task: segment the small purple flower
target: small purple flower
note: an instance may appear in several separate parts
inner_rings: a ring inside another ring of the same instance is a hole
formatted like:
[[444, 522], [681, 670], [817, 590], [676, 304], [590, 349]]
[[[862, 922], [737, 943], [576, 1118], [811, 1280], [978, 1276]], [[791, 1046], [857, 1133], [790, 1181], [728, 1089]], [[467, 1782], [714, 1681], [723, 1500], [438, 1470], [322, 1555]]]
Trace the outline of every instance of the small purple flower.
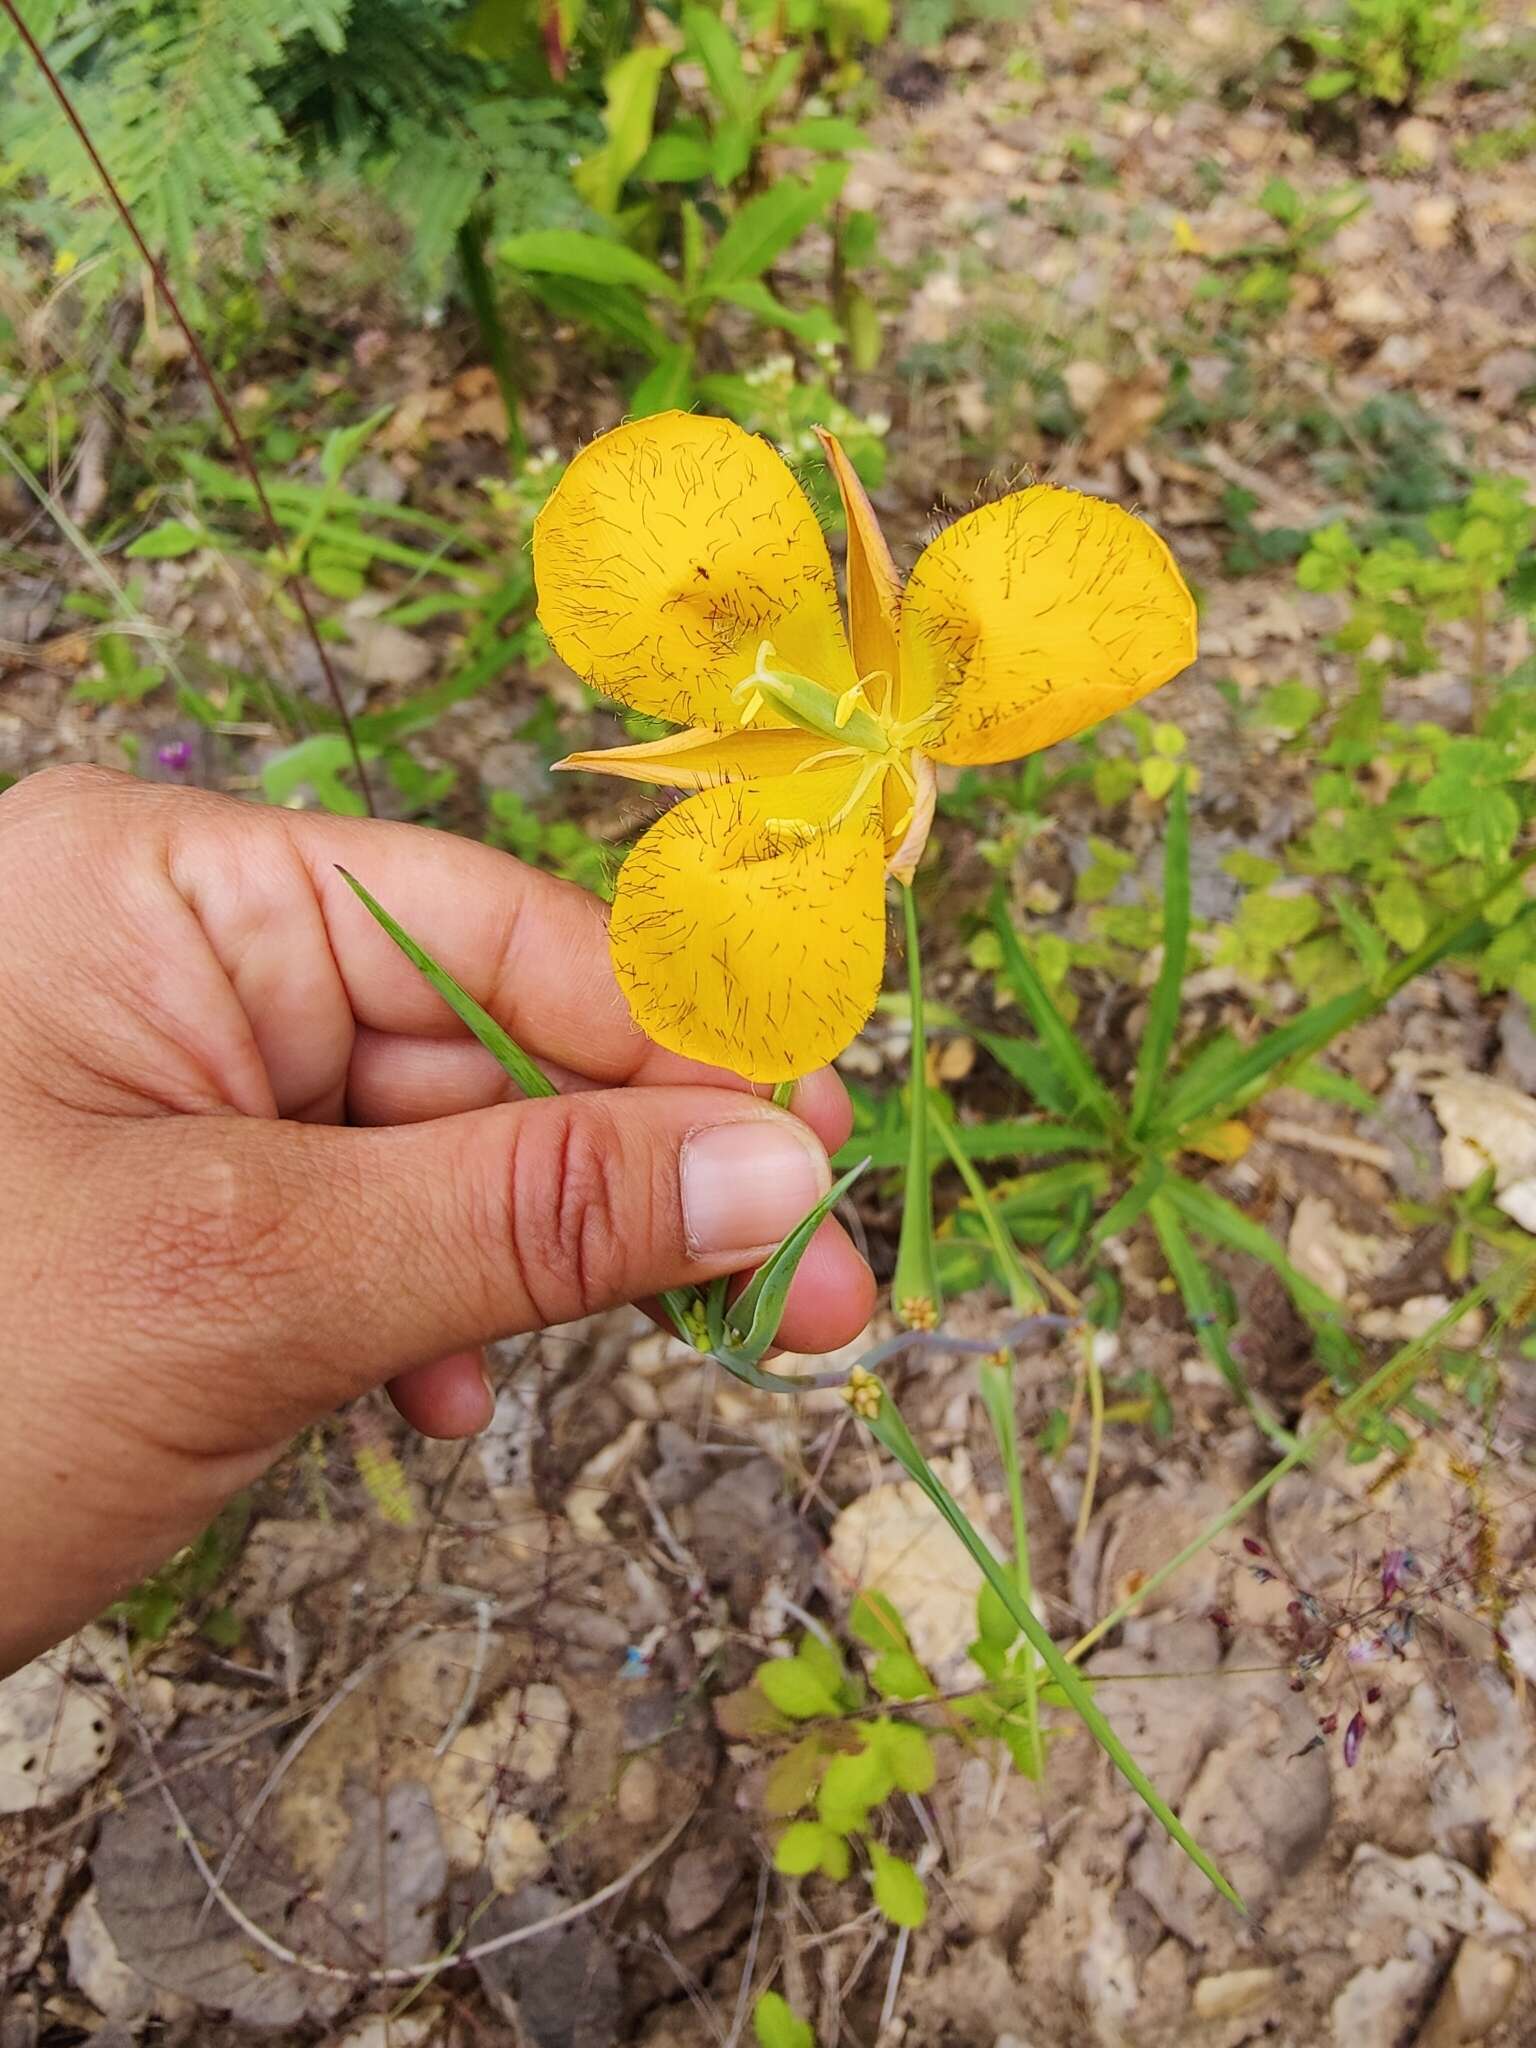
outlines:
[[158, 746], [156, 752], [157, 763], [169, 774], [177, 775], [184, 774], [191, 768], [193, 760], [193, 748], [190, 740], [181, 739]]
[[1409, 1561], [1407, 1552], [1401, 1548], [1388, 1550], [1383, 1556], [1381, 1564], [1381, 1575], [1383, 1598], [1390, 1600], [1400, 1586]]

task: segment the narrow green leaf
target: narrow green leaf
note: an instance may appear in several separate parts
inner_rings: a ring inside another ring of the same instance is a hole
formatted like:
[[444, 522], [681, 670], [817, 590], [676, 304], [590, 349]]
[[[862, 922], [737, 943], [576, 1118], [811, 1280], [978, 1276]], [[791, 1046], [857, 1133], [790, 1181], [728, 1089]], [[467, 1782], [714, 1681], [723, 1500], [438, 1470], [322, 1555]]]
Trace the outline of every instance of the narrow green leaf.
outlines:
[[666, 347], [630, 396], [629, 417], [644, 418], [663, 411], [686, 408], [692, 396], [694, 357], [691, 345], [680, 343]]
[[351, 873], [337, 868], [351, 889], [396, 945], [529, 1098], [548, 1098], [558, 1093], [554, 1085], [488, 1012], [451, 976], [426, 953]]
[[534, 273], [545, 273], [592, 283], [629, 286], [676, 303], [681, 297], [678, 285], [660, 266], [621, 243], [575, 230], [534, 230], [512, 237], [500, 244], [500, 256], [510, 267]]
[[1212, 1277], [1189, 1238], [1177, 1210], [1165, 1188], [1154, 1194], [1147, 1207], [1168, 1265], [1178, 1287], [1198, 1342], [1263, 1431], [1284, 1449], [1292, 1448], [1295, 1438], [1271, 1417], [1265, 1405], [1254, 1396], [1231, 1349]]
[[840, 338], [841, 330], [835, 317], [824, 307], [797, 309], [786, 306], [759, 280], [754, 279], [717, 287], [701, 295], [710, 300], [723, 300], [751, 312], [765, 325], [779, 328], [811, 346], [824, 341], [834, 342]]
[[753, 109], [753, 93], [735, 37], [719, 15], [702, 6], [684, 8], [682, 21], [685, 36], [702, 63], [715, 98], [726, 112], [739, 120], [750, 120]]
[[1131, 1113], [1131, 1131], [1138, 1136], [1146, 1125], [1163, 1079], [1178, 1025], [1188, 953], [1191, 906], [1188, 776], [1180, 770], [1170, 792], [1164, 850], [1163, 923], [1163, 960], [1149, 1005], [1139, 1053]]
[[659, 45], [646, 45], [629, 50], [608, 66], [604, 74], [605, 100], [603, 119], [607, 137], [604, 145], [573, 170], [572, 185], [599, 214], [616, 214], [623, 185], [641, 161], [651, 141], [661, 78], [672, 62], [672, 52]]
[[1448, 921], [1383, 975], [1308, 1009], [1249, 1048], [1237, 1049], [1229, 1060], [1203, 1057], [1176, 1083], [1148, 1135], [1162, 1149], [1188, 1125], [1209, 1120], [1216, 1113], [1229, 1116], [1246, 1104], [1286, 1062], [1309, 1059], [1337, 1036], [1380, 1011], [1403, 986], [1472, 939], [1481, 925], [1484, 907], [1536, 863], [1535, 852], [1504, 869], [1471, 907]]
[[[723, 1363], [754, 1367], [776, 1338], [789, 1288], [800, 1262], [821, 1223], [859, 1178], [868, 1163], [866, 1158], [842, 1175], [795, 1229], [781, 1243], [726, 1312], [726, 1344], [718, 1353]], [[793, 1381], [765, 1375], [777, 1381], [780, 1388], [798, 1391]]]
[[960, 1540], [1045, 1665], [1049, 1675], [1102, 1750], [1171, 1837], [1216, 1888], [1239, 1912], [1246, 1912], [1240, 1897], [1176, 1816], [1128, 1750], [1099, 1707], [1088, 1684], [1060, 1650], [1019, 1593], [1010, 1576], [937, 1477], [912, 1438], [887, 1391], [882, 1387], [880, 1409], [866, 1426], [923, 1491]]
[[991, 902], [992, 918], [1002, 948], [1003, 972], [1013, 992], [1033, 1024], [1042, 1045], [1070, 1089], [1072, 1111], [1086, 1116], [1105, 1130], [1112, 1130], [1119, 1122], [1118, 1107], [1086, 1057], [1035, 968], [1026, 956], [1014, 929], [1003, 890], [999, 887]]
[[177, 559], [211, 543], [211, 537], [200, 528], [172, 519], [163, 522], [139, 536], [123, 551], [129, 559]]
[[1190, 1181], [1172, 1172], [1166, 1177], [1166, 1197], [1190, 1227], [1220, 1244], [1262, 1261], [1279, 1275], [1300, 1312], [1310, 1320], [1343, 1322], [1345, 1306], [1297, 1269], [1271, 1234], [1207, 1185]]
[[831, 207], [846, 175], [846, 164], [827, 164], [809, 181], [786, 179], [744, 203], [736, 212], [714, 250], [702, 284], [712, 293], [723, 287], [760, 277], [794, 241]]

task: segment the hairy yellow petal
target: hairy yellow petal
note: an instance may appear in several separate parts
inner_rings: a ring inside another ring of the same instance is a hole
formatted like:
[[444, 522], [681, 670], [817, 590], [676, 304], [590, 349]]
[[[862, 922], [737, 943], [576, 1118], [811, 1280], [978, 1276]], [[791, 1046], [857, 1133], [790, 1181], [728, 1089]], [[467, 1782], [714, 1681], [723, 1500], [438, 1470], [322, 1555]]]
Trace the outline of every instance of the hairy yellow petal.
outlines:
[[931, 709], [936, 723], [920, 744], [941, 762], [984, 765], [1016, 758], [1073, 736], [1179, 674], [1196, 656], [1195, 602], [1163, 540], [1141, 519], [1106, 501], [1051, 486], [1036, 486], [965, 514], [928, 546], [909, 578], [902, 607], [903, 716]]
[[843, 770], [703, 790], [674, 805], [641, 839], [621, 868], [611, 920], [611, 946], [618, 981], [637, 1024], [662, 1046], [762, 1083], [802, 1076], [842, 1052], [872, 1013], [884, 965], [883, 840], [876, 787], [837, 824], [855, 783]]
[[735, 781], [792, 775], [823, 759], [830, 750], [825, 739], [795, 727], [720, 732], [709, 728], [696, 728], [647, 743], [576, 753], [554, 764], [557, 769], [609, 774], [669, 787], [695, 790]]
[[875, 699], [881, 709], [894, 710], [897, 678], [900, 581], [896, 567], [863, 484], [841, 445], [831, 433], [817, 427], [816, 432], [839, 490], [847, 524], [846, 578], [850, 635], [855, 666], [861, 677], [880, 672], [889, 679], [886, 690]]
[[752, 672], [760, 643], [772, 642], [778, 666], [810, 676], [839, 692], [856, 681], [839, 610], [832, 566], [816, 516], [785, 462], [766, 441], [729, 422], [672, 411], [625, 424], [594, 440], [574, 460], [534, 524], [533, 556], [541, 622], [560, 656], [592, 686], [625, 705], [674, 722], [728, 728], [740, 722], [732, 690]]

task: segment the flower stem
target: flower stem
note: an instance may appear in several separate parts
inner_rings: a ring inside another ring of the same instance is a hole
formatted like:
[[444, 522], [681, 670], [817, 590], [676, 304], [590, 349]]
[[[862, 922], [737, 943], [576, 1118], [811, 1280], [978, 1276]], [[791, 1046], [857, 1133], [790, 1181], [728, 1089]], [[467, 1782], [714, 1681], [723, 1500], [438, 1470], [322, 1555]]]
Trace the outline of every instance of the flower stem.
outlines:
[[[1012, 1353], [1000, 1354], [1000, 1362], [984, 1361], [980, 1368], [980, 1389], [1004, 1470], [1009, 1495], [1014, 1551], [1014, 1568], [1020, 1600], [1032, 1607], [1032, 1564], [1015, 1407], [1014, 1368]], [[1034, 1648], [1026, 1638], [1022, 1647], [1020, 1668], [1023, 1681], [1029, 1774], [1038, 1785], [1043, 1779], [1043, 1759], [1038, 1716], [1038, 1678]]]
[[771, 1097], [772, 1104], [777, 1107], [786, 1108], [790, 1106], [797, 1083], [793, 1079], [774, 1084]]
[[892, 1295], [895, 1312], [910, 1328], [935, 1328], [943, 1306], [933, 1246], [932, 1179], [930, 1168], [926, 1063], [926, 1043], [920, 947], [914, 887], [900, 884], [908, 965], [912, 1033], [909, 1087], [909, 1139], [902, 1217]]

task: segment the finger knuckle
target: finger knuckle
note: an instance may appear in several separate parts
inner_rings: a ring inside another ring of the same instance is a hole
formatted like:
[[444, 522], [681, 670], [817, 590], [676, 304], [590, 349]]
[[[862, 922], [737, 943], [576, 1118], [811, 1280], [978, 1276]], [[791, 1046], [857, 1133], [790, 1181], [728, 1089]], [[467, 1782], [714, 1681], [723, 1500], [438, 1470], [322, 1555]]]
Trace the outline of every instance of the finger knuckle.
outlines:
[[514, 1146], [509, 1187], [509, 1223], [513, 1253], [533, 1311], [542, 1324], [568, 1320], [623, 1299], [632, 1246], [649, 1230], [649, 1220], [625, 1169], [623, 1138], [609, 1110], [590, 1101], [548, 1105], [548, 1113], [528, 1120], [523, 1140]]

